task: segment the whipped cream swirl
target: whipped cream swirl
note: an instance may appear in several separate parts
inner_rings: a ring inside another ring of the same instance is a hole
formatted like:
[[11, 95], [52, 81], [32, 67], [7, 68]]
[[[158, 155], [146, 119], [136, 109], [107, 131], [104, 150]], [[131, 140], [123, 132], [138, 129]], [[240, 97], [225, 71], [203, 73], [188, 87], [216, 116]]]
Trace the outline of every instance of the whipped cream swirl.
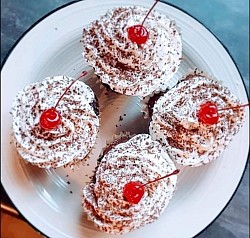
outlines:
[[200, 73], [193, 73], [185, 77], [173, 88], [161, 97], [154, 106], [152, 119], [149, 130], [153, 139], [160, 141], [172, 159], [181, 164], [187, 166], [199, 166], [208, 163], [217, 158], [224, 150], [242, 125], [244, 118], [244, 109], [241, 108], [219, 111], [219, 120], [217, 124], [211, 125], [206, 125], [198, 121], [197, 113], [201, 105], [207, 102], [212, 102], [216, 104], [218, 108], [234, 107], [241, 104], [239, 100], [225, 87], [219, 84], [218, 81]]
[[62, 119], [62, 123], [57, 129], [49, 130], [42, 129], [39, 124], [40, 115], [45, 110], [55, 106], [57, 101], [65, 90], [74, 79], [66, 76], [47, 77], [44, 81], [31, 84], [18, 93], [14, 100], [12, 112], [13, 116], [13, 128], [15, 143], [18, 151], [22, 158], [27, 161], [42, 168], [57, 167], [63, 166], [69, 164], [73, 164], [78, 161], [83, 160], [93, 146], [96, 139], [99, 126], [99, 119], [93, 107], [96, 102], [95, 96], [91, 88], [81, 81], [76, 81], [63, 97], [57, 106], [57, 110], [61, 113]]
[[174, 192], [177, 180], [177, 176], [175, 175], [163, 180], [150, 184], [145, 187], [145, 193], [141, 200], [138, 204], [132, 204], [125, 200], [123, 196], [123, 187], [130, 181], [137, 181], [143, 184], [149, 181], [163, 176], [174, 171], [175, 167], [168, 155], [164, 151], [159, 142], [153, 141], [149, 135], [141, 134], [134, 137], [128, 141], [117, 145], [104, 155], [97, 169], [95, 177], [95, 183], [91, 183], [83, 189], [83, 206], [89, 217], [104, 232], [115, 234], [123, 234], [140, 227], [157, 219], [167, 206]]
[[136, 6], [130, 7], [118, 7], [109, 11], [98, 20], [94, 21], [90, 25], [83, 29], [83, 55], [87, 62], [94, 67], [96, 73], [104, 84], [108, 84], [112, 90], [127, 95], [146, 96], [157, 90], [166, 90], [168, 82], [176, 72], [181, 61], [182, 53], [182, 46], [180, 34], [174, 22], [166, 16], [155, 11], [151, 12], [144, 24], [149, 33], [149, 38], [145, 44], [138, 45], [129, 39], [127, 29], [132, 26], [140, 24], [149, 10], [145, 8]]

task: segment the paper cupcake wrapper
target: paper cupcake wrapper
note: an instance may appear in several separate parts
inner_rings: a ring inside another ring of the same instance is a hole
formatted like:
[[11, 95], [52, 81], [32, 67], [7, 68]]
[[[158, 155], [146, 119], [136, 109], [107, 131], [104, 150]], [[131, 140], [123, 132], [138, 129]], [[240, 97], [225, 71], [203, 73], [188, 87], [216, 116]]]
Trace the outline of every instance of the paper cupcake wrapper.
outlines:
[[[143, 114], [144, 119], [150, 119], [151, 115], [149, 107], [149, 103], [150, 99], [155, 98], [153, 97], [157, 97], [158, 94], [162, 94], [166, 93], [169, 89], [165, 89], [164, 91], [156, 91], [148, 96], [145, 97], [141, 99], [140, 103], [141, 105], [141, 111]], [[157, 101], [156, 99], [155, 103]], [[152, 109], [153, 111], [153, 106]]]
[[[14, 145], [19, 156], [19, 159], [23, 161], [27, 164], [31, 164], [34, 166], [36, 166], [42, 169], [48, 169], [53, 168], [51, 169], [62, 168], [69, 168], [73, 171], [75, 170], [73, 169], [78, 169], [82, 166], [85, 166], [87, 161], [93, 156], [92, 152], [96, 147], [97, 138], [99, 137], [99, 133], [98, 131], [97, 136], [95, 142], [93, 146], [86, 155], [85, 157], [81, 158], [75, 158], [69, 162], [63, 165], [59, 166], [55, 166], [56, 162], [57, 161], [48, 161], [39, 163], [33, 163], [29, 161], [28, 161], [22, 157], [17, 148], [16, 143], [17, 143], [15, 138], [14, 133], [11, 133], [11, 139], [10, 143], [11, 143]], [[101, 121], [101, 119], [100, 115], [101, 113], [99, 111], [99, 121]]]

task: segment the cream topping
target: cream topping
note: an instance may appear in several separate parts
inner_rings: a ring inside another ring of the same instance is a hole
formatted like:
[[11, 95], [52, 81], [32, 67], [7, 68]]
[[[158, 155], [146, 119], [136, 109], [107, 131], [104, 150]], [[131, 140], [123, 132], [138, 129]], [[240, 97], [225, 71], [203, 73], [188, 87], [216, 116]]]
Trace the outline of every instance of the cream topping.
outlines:
[[149, 135], [144, 134], [140, 134], [127, 141], [116, 146], [107, 153], [102, 159], [96, 172], [96, 179], [95, 183], [91, 183], [83, 189], [83, 206], [90, 218], [103, 231], [114, 234], [122, 234], [140, 227], [157, 219], [166, 207], [173, 194], [176, 184], [177, 176], [175, 175], [163, 180], [150, 184], [145, 187], [145, 193], [141, 200], [138, 204], [132, 204], [125, 200], [123, 196], [123, 187], [130, 181], [137, 181], [143, 184], [151, 180], [161, 177], [174, 171], [175, 167], [168, 155], [164, 151], [159, 142], [153, 141]]
[[166, 16], [155, 11], [151, 12], [144, 24], [149, 33], [149, 38], [145, 44], [139, 46], [131, 41], [128, 37], [127, 29], [132, 26], [141, 23], [149, 10], [142, 7], [134, 6], [132, 7], [118, 7], [109, 11], [98, 20], [93, 22], [83, 30], [83, 36], [82, 40], [84, 48], [83, 53], [84, 57], [95, 69], [96, 74], [99, 75], [102, 82], [109, 85], [111, 89], [117, 92], [129, 95], [145, 96], [150, 94], [156, 90], [162, 90], [166, 89], [168, 81], [172, 78], [179, 66], [182, 55], [182, 46], [180, 34], [177, 29], [175, 23]]
[[61, 100], [56, 109], [61, 113], [62, 119], [62, 124], [56, 129], [47, 131], [40, 128], [39, 123], [40, 116], [43, 111], [54, 106], [67, 87], [75, 79], [64, 76], [49, 77], [43, 81], [31, 84], [18, 93], [14, 100], [12, 113], [13, 115], [13, 127], [14, 137], [17, 149], [21, 156], [27, 161], [40, 167], [57, 167], [62, 166], [74, 161], [82, 160], [87, 155], [94, 144], [97, 134], [99, 126], [99, 120], [91, 104], [95, 103], [95, 96], [91, 88], [84, 83], [80, 81], [75, 82]]
[[197, 113], [201, 105], [207, 102], [212, 102], [216, 104], [218, 108], [233, 107], [241, 104], [237, 98], [225, 87], [221, 85], [217, 81], [202, 74], [190, 74], [159, 99], [154, 106], [152, 119], [149, 130], [152, 138], [160, 141], [169, 154], [171, 158], [176, 160], [180, 164], [188, 166], [199, 166], [207, 163], [217, 158], [227, 146], [242, 125], [244, 118], [244, 109], [241, 108], [232, 110], [220, 111], [218, 123], [213, 125], [206, 125], [198, 121]]

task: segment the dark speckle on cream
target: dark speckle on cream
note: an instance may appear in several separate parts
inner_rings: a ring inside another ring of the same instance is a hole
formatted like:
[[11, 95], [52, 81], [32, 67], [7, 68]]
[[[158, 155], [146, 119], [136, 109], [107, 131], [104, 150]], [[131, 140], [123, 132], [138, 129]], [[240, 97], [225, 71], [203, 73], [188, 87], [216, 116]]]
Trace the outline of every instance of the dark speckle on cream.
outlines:
[[64, 76], [57, 76], [55, 77], [47, 78], [43, 81], [32, 84], [26, 87], [18, 93], [14, 100], [12, 113], [13, 115], [13, 129], [16, 148], [23, 159], [33, 164], [43, 168], [56, 167], [64, 166], [69, 164], [72, 165], [78, 161], [84, 160], [95, 142], [99, 126], [99, 119], [95, 112], [95, 109], [90, 105], [96, 100], [93, 91], [84, 83], [80, 81], [75, 82], [63, 97], [57, 106], [57, 110], [61, 113], [62, 119], [62, 124], [56, 129], [48, 131], [40, 128], [39, 123], [40, 116], [43, 111], [54, 106], [61, 95], [74, 79]]
[[125, 200], [123, 196], [123, 186], [130, 181], [137, 181], [143, 183], [156, 179], [174, 171], [175, 165], [164, 151], [160, 143], [151, 139], [150, 135], [144, 134], [140, 134], [135, 136], [126, 142], [121, 143], [115, 146], [105, 154], [100, 162], [95, 175], [95, 181], [87, 185], [83, 190], [83, 206], [89, 217], [104, 232], [115, 234], [123, 234], [138, 228], [144, 225], [155, 221], [165, 209], [173, 194], [178, 176], [173, 176], [163, 180], [151, 184], [146, 187], [145, 193], [141, 201], [137, 204], [132, 204]]
[[90, 25], [83, 29], [82, 39], [83, 51], [83, 55], [87, 62], [95, 68], [95, 73], [100, 76], [102, 83], [107, 84], [112, 90], [122, 94], [130, 95], [143, 96], [149, 95], [156, 90], [163, 90], [167, 87], [167, 83], [173, 76], [178, 69], [182, 55], [182, 43], [180, 34], [174, 22], [166, 16], [154, 11], [151, 12], [144, 24], [149, 33], [149, 38], [145, 44], [139, 46], [128, 38], [127, 30], [130, 26], [141, 23], [148, 10], [148, 9], [136, 6], [130, 7], [118, 7], [108, 12], [97, 20], [92, 22]]
[[218, 81], [209, 77], [203, 73], [196, 71], [186, 76], [173, 88], [158, 99], [153, 108], [153, 115], [149, 130], [152, 138], [160, 141], [172, 159], [183, 165], [190, 166], [199, 166], [210, 162], [218, 158], [238, 131], [242, 125], [244, 120], [244, 108], [232, 109], [219, 112], [219, 120], [217, 124], [211, 125], [206, 125], [198, 120], [197, 113], [201, 105], [209, 101], [215, 103], [218, 108], [233, 107], [241, 104], [241, 102], [225, 87], [218, 83]]

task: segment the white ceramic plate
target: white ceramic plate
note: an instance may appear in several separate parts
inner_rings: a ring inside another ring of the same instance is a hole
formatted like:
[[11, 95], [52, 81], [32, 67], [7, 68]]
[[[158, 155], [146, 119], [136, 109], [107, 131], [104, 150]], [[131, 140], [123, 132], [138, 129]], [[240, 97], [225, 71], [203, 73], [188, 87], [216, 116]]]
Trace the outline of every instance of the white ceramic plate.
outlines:
[[[69, 5], [49, 15], [37, 24], [20, 40], [7, 59], [2, 70], [2, 92], [1, 141], [2, 183], [13, 202], [26, 219], [43, 233], [52, 238], [77, 237], [103, 238], [112, 236], [100, 232], [87, 220], [81, 206], [81, 189], [91, 173], [95, 165], [96, 158], [106, 140], [111, 138], [114, 133], [124, 130], [133, 133], [147, 132], [147, 125], [148, 121], [143, 119], [141, 112], [141, 106], [137, 98], [110, 93], [106, 95], [105, 90], [95, 83], [95, 78], [90, 74], [91, 78], [85, 81], [95, 90], [100, 102], [102, 115], [101, 129], [96, 148], [94, 149], [88, 166], [78, 168], [73, 171], [69, 169], [42, 170], [26, 164], [19, 160], [15, 150], [10, 142], [11, 126], [12, 119], [10, 113], [11, 105], [15, 94], [25, 86], [33, 82], [41, 80], [47, 76], [64, 75], [75, 77], [79, 75], [82, 70], [86, 69], [86, 65], [82, 58], [82, 46], [80, 42], [82, 28], [87, 24], [111, 8], [120, 5], [134, 5], [135, 0], [86, 0]], [[247, 119], [243, 127], [221, 157], [216, 161], [206, 166], [198, 168], [184, 168], [179, 177], [178, 188], [169, 206], [160, 219], [153, 223], [126, 235], [123, 237], [163, 237], [180, 238], [193, 237], [207, 226], [220, 213], [232, 196], [241, 178], [247, 159], [249, 140], [249, 112], [247, 108]], [[182, 29], [184, 60], [175, 78], [177, 79], [190, 68], [197, 67], [218, 78], [243, 102], [248, 101], [241, 77], [232, 60], [226, 51], [213, 35], [192, 17], [173, 7], [160, 2], [156, 7], [157, 10], [168, 15], [177, 22], [178, 26]], [[136, 4], [148, 7], [152, 5], [154, 1], [137, 0]], [[123, 120], [118, 120], [121, 115]]]

